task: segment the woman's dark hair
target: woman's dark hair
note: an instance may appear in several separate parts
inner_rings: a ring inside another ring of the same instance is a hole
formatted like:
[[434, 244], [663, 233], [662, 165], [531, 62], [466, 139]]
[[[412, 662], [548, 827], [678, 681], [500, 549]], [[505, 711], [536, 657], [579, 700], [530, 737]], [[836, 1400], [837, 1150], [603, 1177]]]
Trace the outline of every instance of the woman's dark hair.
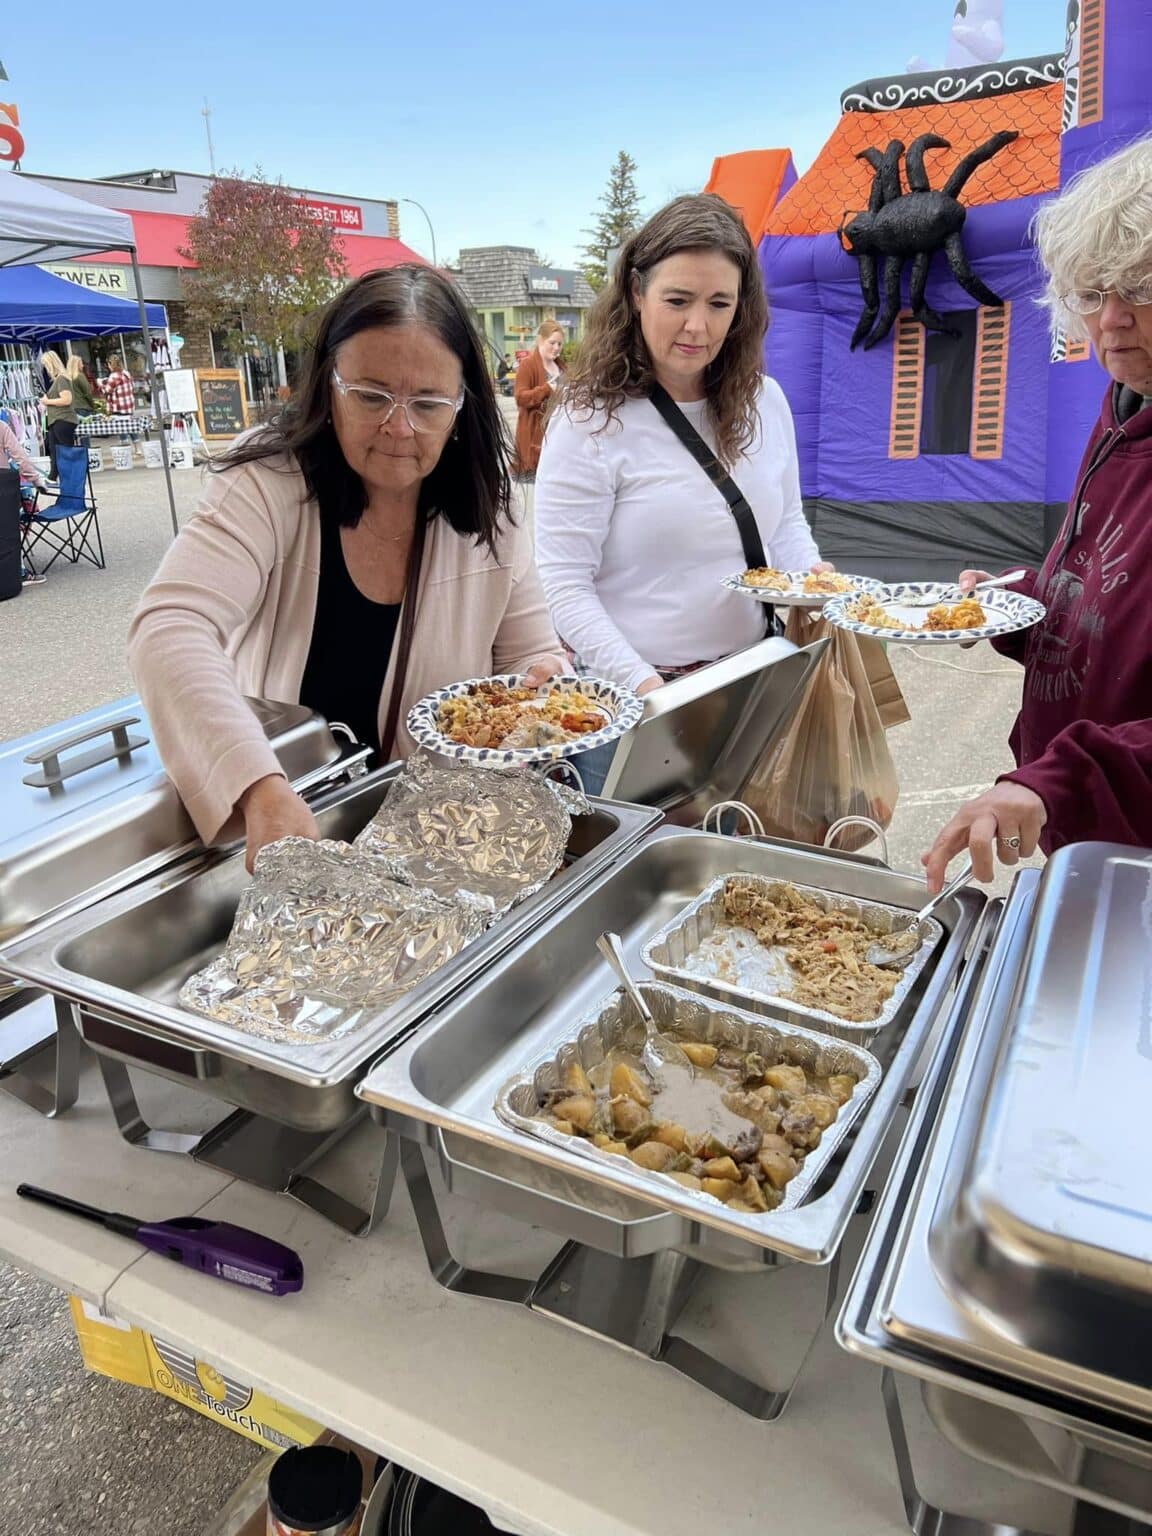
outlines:
[[682, 252], [720, 252], [739, 269], [740, 285], [734, 318], [721, 350], [705, 372], [704, 387], [720, 460], [728, 466], [755, 440], [763, 364], [763, 341], [768, 322], [767, 302], [754, 248], [738, 212], [714, 193], [681, 196], [658, 211], [622, 246], [615, 268], [595, 300], [574, 367], [569, 371], [563, 395], [551, 403], [605, 414], [605, 426], [613, 420], [624, 399], [648, 396], [655, 380], [633, 296], [633, 282], [645, 293], [657, 264]]
[[335, 354], [342, 344], [365, 329], [415, 324], [428, 328], [461, 361], [464, 403], [438, 463], [421, 485], [419, 508], [428, 520], [441, 514], [454, 530], [492, 548], [501, 526], [510, 518], [507, 436], [480, 342], [462, 298], [452, 281], [432, 268], [409, 264], [367, 273], [349, 285], [320, 312], [296, 391], [272, 422], [211, 461], [214, 472], [293, 455], [323, 518], [351, 528], [358, 523], [367, 503], [366, 487], [344, 459], [331, 417], [331, 383]]

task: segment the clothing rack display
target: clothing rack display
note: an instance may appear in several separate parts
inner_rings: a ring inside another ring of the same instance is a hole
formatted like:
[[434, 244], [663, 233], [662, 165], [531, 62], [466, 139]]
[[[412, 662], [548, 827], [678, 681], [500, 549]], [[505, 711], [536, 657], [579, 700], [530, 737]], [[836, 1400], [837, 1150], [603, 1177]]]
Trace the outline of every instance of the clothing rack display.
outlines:
[[[42, 451], [42, 424], [37, 402], [43, 392], [38, 367], [29, 355], [0, 357], [0, 413], [32, 456], [39, 456]], [[23, 351], [14, 347], [6, 347], [5, 351], [11, 354]]]

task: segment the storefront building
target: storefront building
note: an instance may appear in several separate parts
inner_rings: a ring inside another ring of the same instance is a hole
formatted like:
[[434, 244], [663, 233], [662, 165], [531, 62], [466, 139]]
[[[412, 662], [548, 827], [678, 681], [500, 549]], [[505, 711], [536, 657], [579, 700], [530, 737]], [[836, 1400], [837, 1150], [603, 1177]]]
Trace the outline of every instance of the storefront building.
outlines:
[[530, 348], [537, 329], [545, 319], [555, 319], [565, 331], [568, 340], [577, 341], [583, 336], [586, 314], [595, 296], [582, 273], [543, 266], [534, 248], [514, 246], [491, 246], [461, 249], [459, 266], [452, 271], [462, 285], [494, 358]]
[[[184, 300], [183, 273], [195, 264], [179, 253], [186, 247], [189, 221], [199, 213], [211, 179], [202, 175], [164, 170], [146, 170], [93, 179], [79, 179], [38, 175], [29, 178], [67, 194], [130, 214], [133, 222], [145, 300], [162, 302], [168, 310], [170, 331], [184, 339], [179, 361], [186, 368], [210, 368], [239, 363], [239, 359], [226, 354], [222, 336], [189, 316]], [[354, 277], [373, 269], [422, 259], [401, 241], [397, 202], [308, 189], [289, 188], [304, 203], [312, 217], [331, 223], [339, 230], [350, 275]], [[75, 283], [126, 298], [135, 297], [129, 258], [118, 251], [90, 259], [54, 264], [48, 268]]]

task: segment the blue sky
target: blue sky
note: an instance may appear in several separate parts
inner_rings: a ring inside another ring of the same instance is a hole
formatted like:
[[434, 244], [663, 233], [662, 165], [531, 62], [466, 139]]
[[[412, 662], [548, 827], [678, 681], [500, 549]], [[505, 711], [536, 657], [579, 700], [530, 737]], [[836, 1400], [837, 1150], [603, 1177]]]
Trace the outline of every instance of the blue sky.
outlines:
[[[840, 91], [859, 79], [901, 71], [912, 56], [943, 64], [954, 0], [734, 0], [716, 7], [677, 0], [587, 0], [565, 4], [363, 3], [158, 4], [119, 0], [110, 7], [58, 6], [49, 25], [37, 6], [5, 5], [0, 27], [0, 58], [10, 78], [0, 98], [18, 103], [27, 145], [25, 170], [73, 176], [101, 175], [147, 167], [208, 170], [202, 99], [209, 99], [218, 168], [260, 166], [289, 183], [366, 196], [417, 198], [431, 214], [441, 261], [465, 244], [533, 244], [560, 266], [573, 262], [615, 154], [623, 147], [638, 161], [638, 186], [648, 209], [705, 183], [715, 154], [760, 147], [790, 146], [802, 171], [835, 125]], [[1006, 57], [1052, 52], [1061, 47], [1065, 0], [1005, 0]], [[401, 207], [403, 237], [430, 256], [427, 227], [416, 208]], [[69, 33], [66, 46], [52, 36], [59, 24]]]

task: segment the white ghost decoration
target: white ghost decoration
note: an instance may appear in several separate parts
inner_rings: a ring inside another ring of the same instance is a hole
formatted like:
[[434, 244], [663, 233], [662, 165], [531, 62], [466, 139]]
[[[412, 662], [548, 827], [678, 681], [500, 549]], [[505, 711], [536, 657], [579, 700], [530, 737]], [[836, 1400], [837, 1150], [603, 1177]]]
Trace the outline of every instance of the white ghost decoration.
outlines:
[[950, 43], [945, 62], [946, 68], [967, 67], [993, 63], [1003, 56], [1004, 48], [1003, 19], [1003, 0], [956, 0]]

